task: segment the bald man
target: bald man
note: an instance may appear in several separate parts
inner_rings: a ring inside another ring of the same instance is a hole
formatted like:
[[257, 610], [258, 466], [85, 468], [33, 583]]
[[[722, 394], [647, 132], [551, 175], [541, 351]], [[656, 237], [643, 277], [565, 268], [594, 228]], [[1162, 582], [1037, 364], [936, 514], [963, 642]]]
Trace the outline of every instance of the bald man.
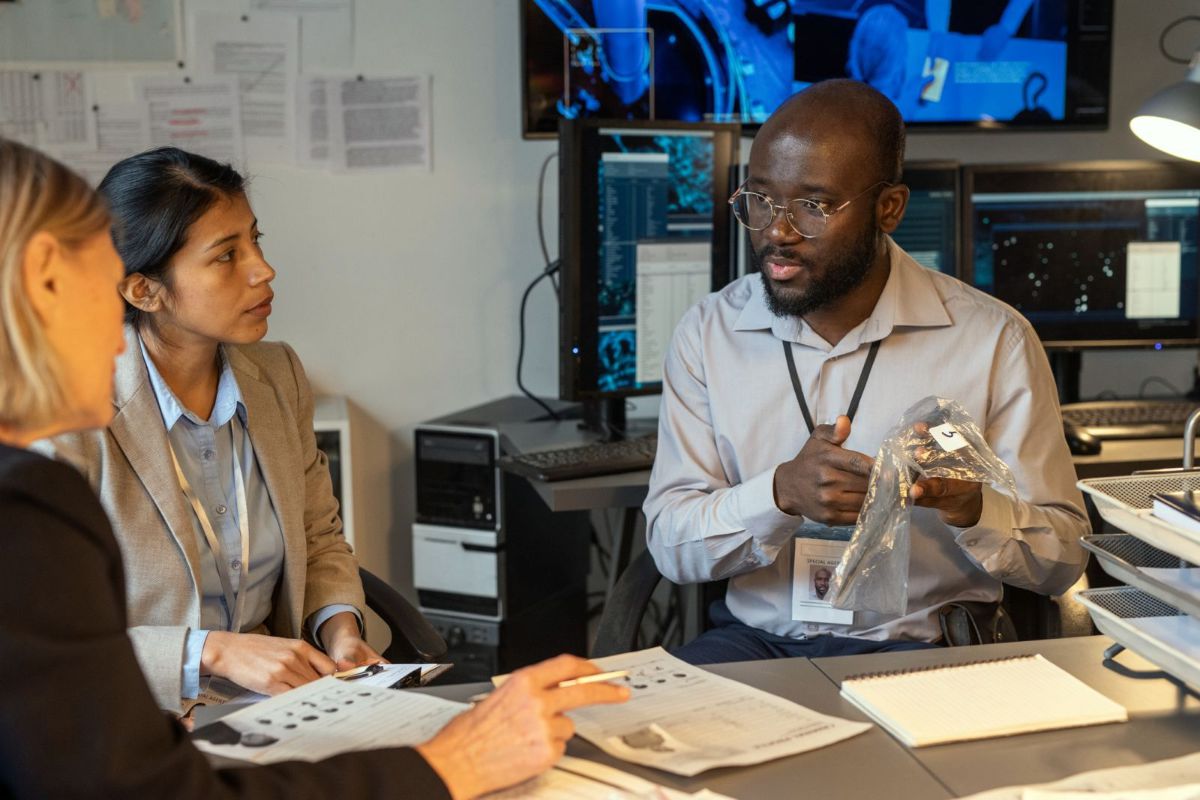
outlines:
[[[841, 80], [816, 84], [788, 100], [761, 128], [751, 148], [748, 178], [731, 200], [736, 217], [749, 231], [756, 270], [690, 308], [676, 329], [666, 360], [658, 451], [645, 504], [648, 545], [662, 574], [680, 584], [729, 578], [727, 597], [710, 609], [712, 628], [676, 653], [694, 663], [800, 656], [814, 657], [930, 646], [941, 637], [936, 609], [950, 601], [997, 604], [1003, 582], [1047, 594], [1063, 593], [1080, 577], [1086, 562], [1079, 540], [1089, 529], [1061, 425], [1056, 389], [1044, 352], [1027, 321], [1010, 307], [947, 276], [921, 267], [889, 237], [903, 218], [909, 192], [901, 182], [905, 134], [900, 114], [886, 97], [863, 83]], [[875, 453], [886, 433], [915, 401], [934, 394], [961, 402], [1016, 478], [1017, 498], [971, 482], [923, 479], [914, 487], [907, 610], [903, 616], [834, 609], [810, 598], [810, 568], [837, 558], [862, 507]]]

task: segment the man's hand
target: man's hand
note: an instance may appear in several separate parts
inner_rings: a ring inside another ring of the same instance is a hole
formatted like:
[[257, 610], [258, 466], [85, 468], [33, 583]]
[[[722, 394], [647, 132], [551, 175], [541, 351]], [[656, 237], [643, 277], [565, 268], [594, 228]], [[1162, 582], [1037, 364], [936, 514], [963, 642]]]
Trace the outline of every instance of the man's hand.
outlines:
[[850, 436], [851, 424], [847, 416], [839, 416], [834, 425], [819, 425], [794, 459], [779, 465], [774, 476], [774, 494], [777, 507], [786, 513], [828, 525], [854, 525], [862, 507], [874, 460], [865, 454], [842, 448], [842, 443]]
[[212, 631], [207, 635], [201, 658], [201, 672], [218, 675], [256, 692], [272, 695], [297, 687], [337, 671], [334, 661], [311, 645], [301, 640], [263, 635]]
[[357, 617], [352, 612], [346, 611], [336, 614], [320, 626], [318, 634], [320, 642], [324, 645], [326, 653], [336, 664], [338, 670], [342, 670], [373, 663], [380, 663], [385, 660], [361, 638]]
[[971, 527], [978, 523], [982, 512], [982, 487], [981, 483], [945, 478], [926, 478], [917, 481], [913, 486], [910, 497], [917, 506], [934, 508], [938, 510], [942, 521], [948, 525], [961, 528]]

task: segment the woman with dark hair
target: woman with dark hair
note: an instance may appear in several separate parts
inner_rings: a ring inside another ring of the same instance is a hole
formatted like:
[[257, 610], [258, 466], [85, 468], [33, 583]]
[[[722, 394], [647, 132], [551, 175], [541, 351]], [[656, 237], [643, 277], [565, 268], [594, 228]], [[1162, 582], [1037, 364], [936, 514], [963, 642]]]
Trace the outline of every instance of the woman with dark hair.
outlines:
[[83, 478], [74, 470], [28, 450], [34, 439], [106, 424], [112, 417], [113, 359], [130, 348], [122, 330], [122, 301], [116, 290], [127, 281], [111, 239], [106, 207], [81, 179], [60, 164], [24, 146], [0, 139], [0, 430], [0, 706], [0, 796], [18, 798], [291, 798], [470, 798], [520, 782], [547, 769], [561, 754], [574, 729], [563, 712], [594, 702], [622, 702], [629, 690], [603, 683], [556, 688], [559, 681], [599, 671], [590, 663], [567, 655], [518, 671], [499, 689], [416, 748], [394, 748], [347, 754], [316, 763], [292, 763], [214, 771], [174, 720], [156, 709], [126, 633], [122, 556], [103, 511]]
[[262, 342], [271, 312], [273, 269], [262, 253], [258, 223], [248, 202], [243, 178], [230, 166], [173, 148], [160, 148], [116, 163], [98, 188], [111, 209], [114, 241], [126, 270], [119, 289], [125, 301], [126, 349], [116, 364], [114, 421], [104, 430], [60, 436], [41, 448], [77, 466], [91, 481], [111, 519], [125, 559], [131, 640], [160, 706], [178, 713], [190, 707], [212, 675], [270, 695], [345, 668], [380, 660], [362, 637], [363, 594], [356, 560], [344, 538], [325, 457], [314, 443], [312, 394], [298, 358], [286, 344]]

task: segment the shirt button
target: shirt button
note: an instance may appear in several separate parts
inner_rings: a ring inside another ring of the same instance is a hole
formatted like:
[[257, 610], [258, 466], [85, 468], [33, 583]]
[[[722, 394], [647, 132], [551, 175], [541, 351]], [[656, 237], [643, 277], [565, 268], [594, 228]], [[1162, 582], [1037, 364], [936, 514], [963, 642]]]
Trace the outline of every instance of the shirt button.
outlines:
[[214, 510], [219, 515], [223, 515], [226, 513], [227, 509], [225, 505], [217, 505]]
[[230, 562], [230, 566], [235, 570], [240, 570], [242, 563], [239, 559], [235, 559]]
[[211, 461], [215, 456], [214, 450], [210, 449], [205, 449], [202, 454], [204, 460]]

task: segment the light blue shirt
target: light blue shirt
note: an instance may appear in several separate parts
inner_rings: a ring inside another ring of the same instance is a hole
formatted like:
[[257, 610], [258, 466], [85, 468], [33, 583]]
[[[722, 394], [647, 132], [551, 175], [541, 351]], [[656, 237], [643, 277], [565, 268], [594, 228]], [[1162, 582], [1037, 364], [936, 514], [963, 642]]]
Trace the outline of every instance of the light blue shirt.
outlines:
[[[233, 621], [217, 570], [224, 570], [236, 596], [245, 591], [240, 632], [250, 631], [263, 624], [272, 611], [276, 587], [282, 575], [284, 556], [283, 535], [247, 431], [247, 413], [235, 376], [224, 356], [214, 405], [209, 420], [203, 420], [182, 405], [161, 376], [139, 339], [142, 354], [168, 436], [179, 465], [207, 514], [220, 545], [223, 562], [219, 565], [198, 521], [193, 514], [193, 529], [200, 555], [201, 627], [190, 630], [185, 643], [182, 671], [182, 696], [195, 699], [200, 690], [200, 662], [206, 637], [211, 630], [230, 631]], [[235, 450], [241, 462], [250, 532], [249, 566], [242, 570], [238, 507], [233, 464]], [[333, 615], [344, 611], [359, 612], [347, 604], [331, 604], [311, 614], [307, 628], [314, 632]]]

